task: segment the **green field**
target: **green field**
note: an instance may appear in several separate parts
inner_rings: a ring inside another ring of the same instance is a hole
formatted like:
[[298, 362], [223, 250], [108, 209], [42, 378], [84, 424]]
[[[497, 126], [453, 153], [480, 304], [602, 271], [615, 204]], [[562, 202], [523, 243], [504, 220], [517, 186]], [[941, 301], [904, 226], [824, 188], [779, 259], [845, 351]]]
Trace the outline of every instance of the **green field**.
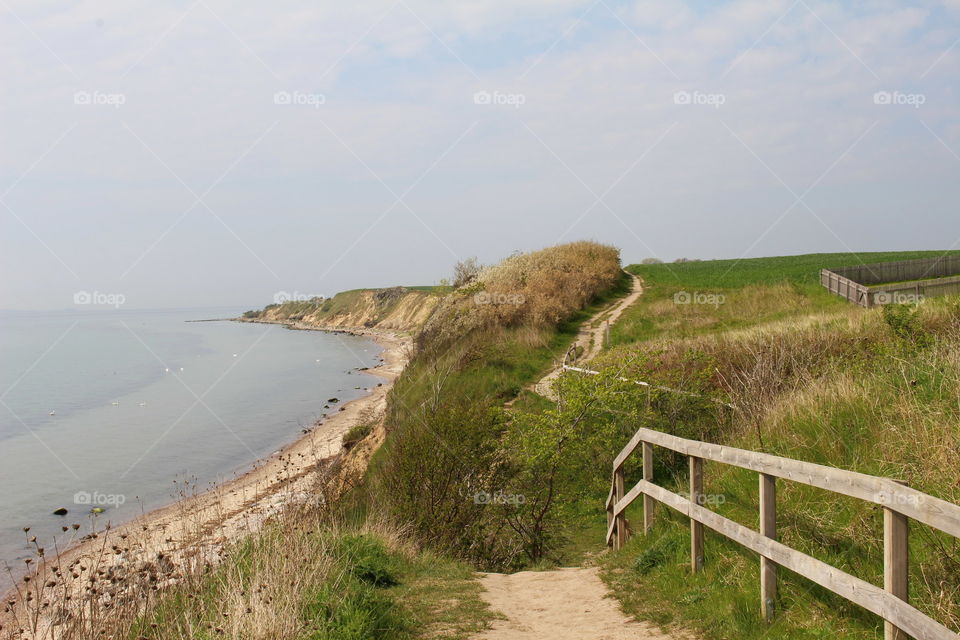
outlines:
[[[899, 306], [866, 311], [828, 293], [817, 282], [821, 268], [940, 255], [935, 252], [836, 254], [628, 267], [645, 280], [646, 294], [613, 331], [612, 345], [596, 368], [615, 367], [627, 376], [675, 387], [735, 404], [735, 411], [722, 411], [706, 406], [684, 406], [683, 399], [655, 397], [648, 426], [684, 436], [907, 481], [909, 485], [952, 502], [960, 501], [960, 305], [955, 298], [932, 299], [915, 308]], [[689, 571], [689, 528], [685, 518], [661, 506], [653, 536], [635, 536], [627, 548], [603, 559], [604, 575], [628, 612], [661, 623], [694, 628], [708, 638], [881, 638], [883, 633], [880, 619], [804, 579], [782, 570], [777, 619], [769, 626], [759, 619], [758, 557], [708, 530], [705, 572], [693, 577]], [[863, 579], [882, 586], [882, 518], [878, 506], [784, 481], [777, 491], [780, 541]], [[953, 628], [960, 627], [960, 551], [957, 541], [917, 524], [911, 532], [911, 602], [929, 615]], [[757, 474], [707, 462], [705, 493], [724, 497], [714, 510], [749, 527], [758, 527]], [[687, 491], [686, 468], [678, 457], [657, 453], [657, 482], [682, 494]], [[676, 303], [674, 295], [682, 291], [724, 295], [720, 304]], [[641, 520], [637, 503], [627, 513], [634, 524]]]

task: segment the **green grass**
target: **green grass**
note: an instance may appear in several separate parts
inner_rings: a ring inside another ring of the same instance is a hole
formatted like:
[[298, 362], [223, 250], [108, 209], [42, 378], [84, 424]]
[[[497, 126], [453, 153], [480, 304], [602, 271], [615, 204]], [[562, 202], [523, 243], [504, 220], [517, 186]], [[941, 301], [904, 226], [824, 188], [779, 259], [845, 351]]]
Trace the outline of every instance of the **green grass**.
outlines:
[[[819, 270], [854, 265], [929, 257], [958, 252], [915, 251], [898, 252], [819, 254], [734, 260], [714, 260], [673, 264], [631, 265], [626, 269], [644, 280], [645, 293], [638, 303], [625, 312], [611, 332], [611, 344], [631, 344], [664, 335], [680, 337], [713, 333], [752, 326], [762, 322], [790, 319], [818, 312], [831, 312], [847, 309], [850, 303], [830, 293], [819, 284]], [[707, 304], [673, 305], [674, 296], [679, 294], [721, 296], [726, 300], [715, 307]]]
[[502, 616], [491, 610], [481, 596], [483, 588], [475, 578], [473, 567], [424, 550], [405, 566], [400, 583], [394, 591], [398, 603], [405, 609], [413, 627], [419, 630], [419, 637], [440, 637], [455, 640], [468, 640], [489, 627], [491, 621]]
[[661, 282], [689, 287], [712, 288], [738, 288], [754, 284], [775, 284], [786, 280], [802, 286], [819, 285], [819, 269], [833, 269], [842, 267], [960, 254], [960, 251], [904, 251], [897, 252], [839, 253], [807, 254], [792, 256], [748, 258], [737, 260], [711, 260], [681, 263], [667, 263], [652, 265], [630, 265], [627, 270], [644, 278], [648, 276]]
[[[287, 612], [286, 623], [272, 633], [293, 640], [410, 640], [439, 637], [465, 640], [486, 628], [495, 616], [480, 596], [482, 590], [468, 566], [434, 554], [392, 549], [389, 542], [375, 533], [346, 530], [318, 529], [299, 539], [308, 546], [288, 551], [292, 553], [312, 547], [322, 560], [313, 567], [301, 567], [301, 573], [281, 576], [290, 581], [290, 589], [279, 589], [283, 599], [298, 598], [280, 605]], [[264, 579], [263, 564], [271, 562], [269, 555], [277, 553], [274, 543], [282, 541], [281, 531], [272, 530], [242, 542], [225, 563], [196, 579], [176, 587], [161, 595], [148, 613], [129, 632], [130, 639], [146, 636], [157, 639], [244, 637], [248, 627], [275, 623], [276, 616], [264, 615], [260, 609], [273, 606], [272, 585], [257, 583]], [[230, 616], [244, 613], [235, 606], [236, 598], [250, 602], [245, 615], [253, 621], [236, 627]], [[268, 630], [259, 628], [258, 635]]]
[[[955, 400], [960, 377], [960, 305], [952, 298], [930, 299], [921, 306], [863, 310], [829, 294], [818, 285], [818, 269], [857, 264], [848, 254], [821, 255], [628, 267], [645, 279], [647, 291], [613, 333], [614, 349], [603, 357], [614, 365], [642, 353], [653, 354], [634, 374], [655, 383], [682, 381], [692, 371], [682, 356], [703, 353], [704, 392], [721, 392], [720, 375], [736, 389], [764, 368], [752, 366], [762, 359], [790, 363], [759, 387], [770, 391], [768, 398], [710, 436], [722, 444], [908, 481], [911, 486], [954, 503], [960, 502], [960, 408]], [[626, 549], [603, 558], [603, 576], [628, 613], [663, 624], [694, 628], [708, 639], [797, 638], [880, 638], [883, 626], [878, 618], [804, 579], [781, 569], [777, 619], [771, 626], [760, 620], [758, 594], [758, 556], [708, 531], [705, 572], [695, 576], [689, 572], [689, 521], [661, 505], [652, 536], [635, 536]], [[882, 585], [882, 514], [878, 506], [785, 481], [778, 483], [778, 531], [782, 542], [872, 583]], [[949, 627], [960, 626], [960, 542], [914, 522], [911, 538], [911, 603]], [[723, 496], [715, 511], [753, 529], [757, 528], [757, 474], [724, 465], [706, 463], [706, 493]], [[657, 483], [682, 494], [688, 490], [683, 465], [671, 466], [663, 450], [655, 455]], [[718, 307], [673, 304], [677, 291], [723, 293], [728, 299]], [[859, 254], [866, 263], [940, 255], [936, 252]], [[657, 428], [682, 432], [685, 422], [667, 422]], [[639, 502], [628, 510], [628, 520], [640, 523]], [[628, 485], [638, 479], [636, 467], [628, 467]]]

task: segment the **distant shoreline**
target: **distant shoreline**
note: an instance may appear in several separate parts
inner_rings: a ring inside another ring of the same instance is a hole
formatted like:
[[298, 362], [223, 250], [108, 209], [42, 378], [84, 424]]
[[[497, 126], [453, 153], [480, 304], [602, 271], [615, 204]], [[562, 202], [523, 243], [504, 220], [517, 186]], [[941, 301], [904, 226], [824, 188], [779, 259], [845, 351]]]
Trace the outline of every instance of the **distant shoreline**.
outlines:
[[[217, 562], [227, 544], [256, 529], [285, 503], [308, 496], [315, 473], [323, 464], [342, 452], [342, 436], [370, 411], [380, 413], [385, 409], [387, 393], [407, 363], [411, 338], [395, 333], [360, 328], [322, 327], [288, 324], [289, 329], [346, 334], [370, 338], [383, 348], [380, 365], [357, 371], [377, 379], [365, 395], [340, 405], [339, 410], [318, 421], [295, 440], [273, 454], [253, 462], [251, 467], [234, 478], [217, 484], [211, 488], [150, 511], [116, 526], [107, 521], [96, 537], [87, 536], [39, 563], [33, 575], [46, 579], [54, 569], [77, 561], [103, 570], [153, 561], [161, 554], [167, 558], [179, 558], [184, 561], [198, 553]], [[286, 323], [229, 318], [222, 320], [275, 324]], [[117, 554], [111, 545], [127, 545], [127, 552]], [[73, 588], [82, 593], [82, 580], [74, 580]], [[5, 595], [11, 600], [16, 588], [12, 588]]]

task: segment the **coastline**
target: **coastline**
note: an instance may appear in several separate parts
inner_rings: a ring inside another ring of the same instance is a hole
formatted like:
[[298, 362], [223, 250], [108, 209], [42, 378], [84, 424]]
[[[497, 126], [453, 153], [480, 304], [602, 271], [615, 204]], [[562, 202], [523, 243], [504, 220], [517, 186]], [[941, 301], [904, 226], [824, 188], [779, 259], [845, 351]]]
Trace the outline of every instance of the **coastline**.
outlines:
[[[286, 503], [311, 499], [311, 486], [330, 461], [343, 451], [341, 437], [367, 415], [382, 415], [390, 388], [407, 363], [412, 339], [399, 333], [372, 329], [316, 326], [269, 321], [265, 324], [285, 324], [289, 329], [344, 333], [371, 338], [383, 348], [379, 365], [358, 372], [372, 376], [369, 393], [345, 403], [279, 451], [259, 460], [233, 478], [117, 525], [106, 522], [102, 528], [74, 541], [54, 555], [38, 558], [36, 569], [27, 575], [37, 582], [46, 580], [59, 571], [64, 576], [70, 576], [72, 567], [83, 567], [90, 572], [127, 572], [158, 563], [174, 567], [187, 562], [218, 563], [227, 544], [256, 530]], [[69, 581], [67, 589], [78, 594], [82, 593], [84, 574]], [[6, 594], [5, 600], [19, 600], [15, 584]], [[161, 585], [174, 582], [175, 576], [171, 570]]]

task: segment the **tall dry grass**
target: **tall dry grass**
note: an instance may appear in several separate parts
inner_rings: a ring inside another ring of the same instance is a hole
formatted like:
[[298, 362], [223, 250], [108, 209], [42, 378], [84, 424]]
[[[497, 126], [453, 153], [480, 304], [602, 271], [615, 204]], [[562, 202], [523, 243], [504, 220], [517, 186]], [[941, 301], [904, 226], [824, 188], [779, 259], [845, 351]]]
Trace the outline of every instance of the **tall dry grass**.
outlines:
[[[709, 436], [720, 443], [906, 481], [915, 488], [951, 502], [960, 503], [960, 303], [931, 299], [917, 307], [864, 311], [843, 309], [833, 314], [817, 314], [674, 340], [658, 339], [614, 350], [605, 360], [609, 367], [636, 360], [630, 376], [705, 394], [719, 394], [735, 406], [734, 419]], [[875, 583], [882, 578], [882, 535], [874, 505], [831, 495], [791, 483], [784, 483], [780, 502], [781, 540]], [[950, 627], [960, 627], [960, 541], [917, 524], [911, 536], [911, 600], [921, 609]], [[724, 468], [711, 481], [711, 490], [730, 496], [731, 516], [749, 522], [755, 515], [755, 477]], [[659, 425], [682, 433], [685, 424]], [[747, 588], [748, 576], [736, 578]]]
[[[286, 502], [263, 522], [255, 523], [229, 541], [211, 539], [207, 524], [194, 521], [186, 506], [189, 496], [182, 496], [181, 540], [172, 540], [156, 549], [145, 532], [105, 528], [91, 533], [82, 552], [60, 557], [44, 548], [25, 530], [35, 549], [29, 565], [38, 569], [18, 579], [15, 590], [4, 604], [0, 637], [4, 640], [90, 640], [95, 638], [171, 640], [224, 637], [252, 640], [293, 640], [327, 632], [332, 623], [321, 615], [305, 615], [305, 608], [312, 606], [320, 611], [337, 610], [350, 577], [343, 544], [344, 536], [368, 536], [380, 542], [391, 552], [409, 556], [415, 553], [400, 530], [381, 520], [370, 520], [358, 527], [341, 525], [337, 501], [346, 480], [336, 464], [317, 471], [312, 487], [304, 494], [281, 496]], [[385, 616], [393, 615], [387, 602], [377, 605]]]
[[510, 328], [522, 326], [554, 327], [588, 304], [591, 300], [612, 288], [621, 275], [619, 252], [616, 248], [589, 241], [582, 241], [555, 246], [529, 253], [513, 255], [494, 266], [482, 269], [474, 279], [445, 298], [425, 326], [418, 340], [420, 346], [446, 344], [479, 328]]

